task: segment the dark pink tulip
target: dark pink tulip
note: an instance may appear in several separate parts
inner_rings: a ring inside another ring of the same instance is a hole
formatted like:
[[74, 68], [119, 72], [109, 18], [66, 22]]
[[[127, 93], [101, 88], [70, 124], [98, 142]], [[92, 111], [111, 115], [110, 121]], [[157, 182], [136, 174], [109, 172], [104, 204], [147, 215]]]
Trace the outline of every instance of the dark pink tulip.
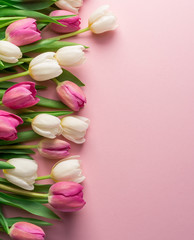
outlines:
[[9, 232], [10, 237], [14, 240], [44, 240], [45, 234], [43, 230], [39, 227], [33, 224], [26, 222], [18, 222], [11, 226], [10, 233]]
[[45, 157], [49, 159], [53, 159], [58, 160], [62, 159], [69, 155], [70, 145], [70, 144], [63, 140], [57, 139], [42, 139], [38, 145], [38, 150], [41, 156]]
[[0, 139], [5, 140], [12, 140], [10, 141], [17, 139], [17, 132], [16, 128], [18, 125], [23, 123], [23, 120], [18, 116], [8, 112], [1, 110], [0, 111]]
[[6, 35], [6, 40], [18, 46], [21, 46], [29, 44], [37, 41], [41, 39], [41, 34], [37, 27], [36, 20], [37, 19], [30, 18], [26, 18], [24, 19], [18, 20], [10, 24], [7, 28], [5, 33]]
[[[58, 20], [61, 24], [66, 25], [64, 27], [54, 23], [51, 23], [51, 29], [56, 32], [59, 33], [68, 33], [76, 31], [80, 29], [81, 18], [77, 15], [78, 16], [69, 17], [71, 18], [66, 18]], [[62, 16], [71, 15], [75, 15], [74, 13], [64, 10], [56, 10], [52, 12], [51, 11], [50, 16]]]
[[23, 82], [21, 83], [15, 84], [15, 85], [7, 89], [5, 93], [4, 94], [2, 101], [4, 105], [12, 109], [18, 109], [27, 108], [33, 106], [39, 102], [41, 100], [35, 96], [37, 92], [35, 88], [35, 83], [33, 82]]
[[49, 191], [49, 195], [48, 199], [51, 206], [57, 210], [61, 211], [62, 212], [74, 212], [80, 210], [86, 203], [83, 198], [83, 191], [82, 193], [83, 188], [80, 184], [73, 182], [59, 182], [52, 185]]
[[84, 93], [80, 87], [74, 83], [70, 81], [65, 81], [58, 85], [56, 89], [59, 96], [62, 102], [65, 104], [74, 111], [79, 111], [81, 107], [83, 107], [86, 102], [86, 98]]

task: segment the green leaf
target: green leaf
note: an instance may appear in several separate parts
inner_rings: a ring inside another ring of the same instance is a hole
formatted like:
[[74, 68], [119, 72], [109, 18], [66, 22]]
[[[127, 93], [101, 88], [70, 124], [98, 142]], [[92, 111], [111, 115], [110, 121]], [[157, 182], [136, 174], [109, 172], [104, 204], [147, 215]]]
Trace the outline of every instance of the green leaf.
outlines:
[[37, 96], [40, 100], [36, 105], [44, 107], [46, 107], [60, 109], [69, 109], [67, 106], [60, 101], [58, 101], [46, 98], [39, 96]]
[[3, 204], [15, 207], [20, 208], [35, 215], [47, 218], [54, 219], [59, 219], [59, 217], [53, 212], [45, 206], [33, 200], [29, 200], [25, 198], [17, 198], [7, 194], [0, 192], [0, 203]]
[[[14, 166], [6, 162], [0, 161], [0, 169], [11, 169], [16, 168]], [[1, 159], [1, 155], [0, 153], [0, 157]]]
[[16, 217], [12, 218], [6, 218], [6, 220], [8, 224], [9, 227], [11, 227], [14, 223], [19, 222], [27, 222], [40, 226], [51, 226], [52, 224], [48, 222], [45, 221], [32, 218]]
[[17, 66], [22, 64], [24, 63], [19, 61], [16, 63], [9, 63], [3, 62], [3, 66], [0, 67], [0, 71], [1, 70], [15, 66]]
[[20, 48], [22, 52], [23, 53], [32, 52], [32, 51], [40, 49], [45, 47], [46, 46], [50, 45], [51, 43], [56, 41], [57, 40], [49, 39], [44, 39], [46, 40], [42, 40], [35, 42], [37, 43], [27, 45], [25, 46], [20, 47]]
[[80, 81], [77, 77], [70, 72], [64, 69], [63, 68], [63, 73], [58, 77], [57, 78], [58, 81], [62, 82], [66, 80], [74, 82], [76, 84], [81, 87], [86, 85]]
[[4, 8], [2, 8], [4, 9], [0, 11], [0, 17], [16, 16], [25, 17], [30, 17], [35, 18], [41, 20], [43, 20], [50, 23], [51, 22], [55, 23], [59, 25], [63, 25], [61, 24], [54, 19], [46, 15], [36, 11], [24, 10], [20, 10], [12, 8], [6, 8], [8, 7]]
[[44, 193], [48, 193], [49, 190], [52, 185], [50, 184], [34, 184], [34, 191], [37, 192]]
[[41, 137], [41, 136], [35, 133], [34, 131], [30, 130], [28, 131], [18, 132], [17, 136], [19, 137], [16, 140], [12, 141], [10, 141], [0, 140], [0, 145], [7, 145], [19, 143], [24, 142], [35, 140]]
[[38, 112], [33, 112], [18, 114], [23, 120], [32, 119], [39, 114], [45, 113], [48, 114], [55, 116], [58, 116], [69, 115], [73, 113], [72, 111], [40, 111]]
[[10, 153], [15, 154], [17, 155], [18, 153], [19, 155], [26, 154], [32, 154], [36, 153], [32, 150], [30, 149], [0, 149], [0, 155], [1, 157], [1, 153], [6, 153], [6, 154]]
[[0, 159], [8, 160], [12, 158], [20, 158], [33, 159], [32, 157], [26, 154], [19, 154], [5, 153], [1, 153], [0, 155]]
[[8, 235], [9, 233], [9, 227], [7, 221], [2, 212], [0, 208], [0, 222], [3, 228]]
[[[16, 84], [18, 84], [18, 82], [14, 82], [7, 81], [3, 82], [0, 82], [0, 89], [7, 89]], [[46, 89], [48, 87], [41, 85], [35, 85], [35, 88], [38, 90]]]
[[4, 64], [0, 59], [0, 70], [4, 69]]

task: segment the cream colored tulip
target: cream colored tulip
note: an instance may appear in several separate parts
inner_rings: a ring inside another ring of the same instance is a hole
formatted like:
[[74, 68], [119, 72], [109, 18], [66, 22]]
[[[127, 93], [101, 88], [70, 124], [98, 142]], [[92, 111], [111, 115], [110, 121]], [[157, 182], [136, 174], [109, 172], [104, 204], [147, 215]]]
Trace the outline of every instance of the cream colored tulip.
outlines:
[[83, 4], [83, 0], [57, 0], [59, 1], [55, 2], [56, 6], [60, 8], [60, 9], [67, 10], [69, 11], [77, 14], [79, 10], [79, 9]]
[[60, 66], [54, 56], [55, 56], [55, 53], [53, 52], [48, 52], [41, 54], [36, 57], [30, 62], [29, 69], [29, 73], [31, 77], [35, 80], [39, 81], [43, 81], [51, 79], [57, 77], [62, 74], [63, 71], [62, 70]]
[[7, 41], [0, 40], [0, 60], [1, 60], [8, 63], [14, 63], [18, 62], [18, 58], [19, 60], [22, 56], [22, 53], [19, 47], [12, 43]]
[[56, 117], [49, 114], [39, 114], [33, 119], [31, 125], [33, 130], [38, 134], [47, 138], [54, 139], [56, 136], [61, 135], [62, 131], [62, 128], [60, 124], [60, 119]]
[[118, 27], [117, 20], [115, 16], [109, 9], [109, 5], [103, 5], [94, 12], [90, 17], [88, 23], [90, 29], [93, 33], [98, 34], [116, 29]]
[[80, 144], [84, 143], [85, 141], [85, 135], [90, 123], [89, 119], [84, 117], [78, 116], [67, 116], [63, 118], [62, 117], [61, 124], [63, 130], [62, 135], [67, 139], [75, 143]]
[[7, 161], [7, 162], [16, 167], [13, 169], [4, 169], [3, 171], [6, 179], [13, 184], [22, 188], [26, 190], [33, 190], [34, 188], [35, 179], [37, 178], [37, 172], [38, 166], [36, 162], [36, 161], [28, 159], [22, 158], [13, 158]]

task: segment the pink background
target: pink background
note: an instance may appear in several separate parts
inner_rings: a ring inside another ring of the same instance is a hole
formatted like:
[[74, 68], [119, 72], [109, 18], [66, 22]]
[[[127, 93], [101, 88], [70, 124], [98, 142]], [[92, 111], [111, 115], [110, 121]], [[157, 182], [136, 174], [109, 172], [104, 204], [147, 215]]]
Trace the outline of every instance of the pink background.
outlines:
[[[80, 13], [83, 18], [82, 27], [87, 26], [87, 16], [100, 5], [109, 3], [118, 17], [119, 27], [117, 31], [93, 37], [90, 33], [83, 34], [71, 40], [90, 46], [85, 64], [70, 70], [86, 84], [85, 91], [88, 101], [85, 109], [79, 114], [91, 118], [91, 126], [87, 135], [87, 142], [81, 147], [72, 145], [72, 154], [80, 154], [84, 171], [87, 178], [84, 184], [87, 204], [83, 210], [74, 214], [61, 214], [63, 221], [56, 223], [51, 227], [46, 227], [47, 240], [111, 240], [127, 239], [136, 240], [193, 240], [194, 234], [194, 114], [193, 102], [194, 96], [193, 64], [194, 60], [193, 39], [193, 24], [194, 0], [128, 0], [122, 1], [104, 0], [86, 1]], [[38, 159], [41, 166], [40, 174], [48, 174], [53, 163], [45, 159]]]

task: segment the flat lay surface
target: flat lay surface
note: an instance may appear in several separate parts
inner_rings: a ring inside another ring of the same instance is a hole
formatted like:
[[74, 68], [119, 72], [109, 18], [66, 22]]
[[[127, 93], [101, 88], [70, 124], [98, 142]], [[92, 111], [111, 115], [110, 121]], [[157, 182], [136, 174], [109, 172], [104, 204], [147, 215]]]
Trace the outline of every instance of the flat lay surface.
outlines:
[[[86, 85], [84, 89], [87, 97], [85, 108], [80, 111], [79, 115], [88, 117], [91, 121], [85, 144], [81, 145], [72, 144], [71, 155], [80, 155], [84, 174], [87, 178], [84, 182], [84, 196], [87, 204], [81, 211], [74, 213], [60, 213], [63, 221], [53, 221], [53, 226], [44, 228], [47, 234], [46, 240], [117, 240], [121, 239], [128, 240], [192, 240], [194, 235], [193, 223], [194, 219], [194, 170], [194, 115], [193, 100], [194, 96], [193, 65], [194, 56], [193, 41], [194, 37], [193, 26], [194, 1], [190, 0], [171, 0], [167, 1], [159, 0], [126, 0], [122, 1], [104, 0], [93, 1], [84, 0], [84, 7], [79, 11], [82, 18], [82, 27], [87, 27], [87, 16], [98, 7], [104, 4], [109, 4], [113, 12], [117, 15], [119, 26], [116, 31], [94, 36], [89, 31], [69, 40], [89, 46], [86, 55], [87, 59], [83, 65], [73, 68], [69, 68], [71, 72], [80, 78]], [[39, 175], [47, 175], [55, 161], [42, 158], [37, 154], [35, 158], [39, 164]], [[42, 96], [56, 98], [56, 94], [51, 91], [55, 84], [50, 82], [50, 92], [41, 92]], [[19, 215], [20, 210], [10, 209], [5, 212], [10, 216]], [[45, 36], [54, 36], [49, 29], [45, 32]], [[6, 240], [10, 238], [2, 234], [1, 239]], [[22, 78], [30, 81], [30, 76]], [[22, 216], [29, 216], [22, 211]]]

